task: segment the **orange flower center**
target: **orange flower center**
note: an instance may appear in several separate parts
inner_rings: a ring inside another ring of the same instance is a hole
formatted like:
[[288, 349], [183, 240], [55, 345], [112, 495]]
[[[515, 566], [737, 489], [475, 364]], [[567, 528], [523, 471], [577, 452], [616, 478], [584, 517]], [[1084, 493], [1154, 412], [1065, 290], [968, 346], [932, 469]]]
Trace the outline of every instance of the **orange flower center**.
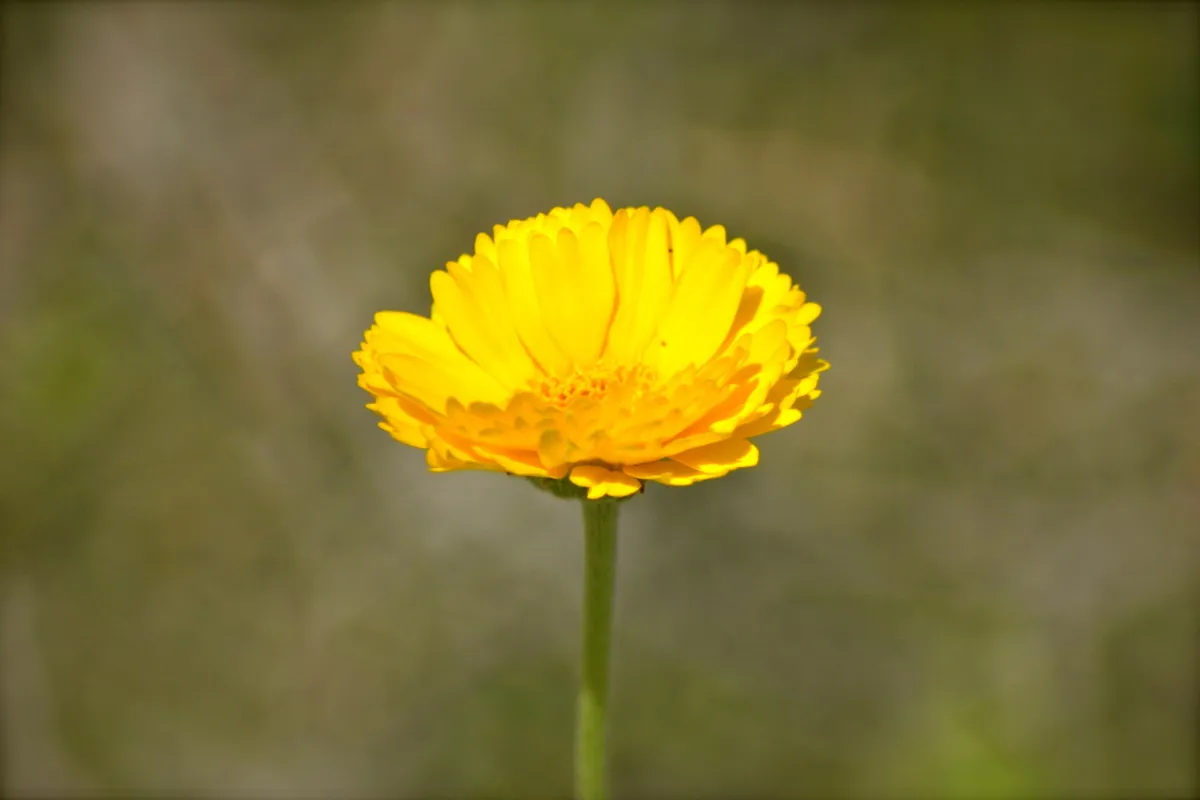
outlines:
[[609, 367], [599, 363], [583, 371], [577, 370], [565, 378], [549, 376], [543, 378], [535, 384], [534, 389], [542, 399], [559, 408], [565, 408], [577, 400], [602, 397], [620, 388], [630, 387], [636, 396], [650, 391], [657, 380], [657, 372], [643, 365]]

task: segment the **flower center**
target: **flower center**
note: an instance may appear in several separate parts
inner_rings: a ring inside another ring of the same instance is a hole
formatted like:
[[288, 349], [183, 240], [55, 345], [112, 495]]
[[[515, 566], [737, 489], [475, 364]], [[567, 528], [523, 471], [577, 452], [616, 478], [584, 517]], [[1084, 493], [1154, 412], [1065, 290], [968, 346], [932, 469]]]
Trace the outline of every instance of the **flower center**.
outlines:
[[563, 408], [580, 399], [600, 398], [624, 387], [632, 389], [635, 396], [650, 391], [658, 376], [654, 370], [639, 364], [632, 367], [622, 366], [611, 368], [602, 364], [597, 364], [585, 370], [576, 370], [567, 377], [546, 376], [534, 384], [534, 391], [543, 399], [556, 407]]

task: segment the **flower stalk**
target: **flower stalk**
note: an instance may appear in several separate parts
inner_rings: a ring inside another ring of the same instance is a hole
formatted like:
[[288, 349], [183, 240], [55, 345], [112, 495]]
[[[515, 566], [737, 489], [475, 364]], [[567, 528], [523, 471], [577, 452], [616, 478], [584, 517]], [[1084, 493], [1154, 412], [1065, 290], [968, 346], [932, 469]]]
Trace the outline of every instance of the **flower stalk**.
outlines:
[[586, 500], [582, 501], [585, 535], [585, 573], [582, 620], [581, 680], [578, 698], [575, 752], [575, 792], [577, 800], [604, 800], [607, 796], [607, 715], [610, 653], [617, 544], [618, 503], [612, 499]]

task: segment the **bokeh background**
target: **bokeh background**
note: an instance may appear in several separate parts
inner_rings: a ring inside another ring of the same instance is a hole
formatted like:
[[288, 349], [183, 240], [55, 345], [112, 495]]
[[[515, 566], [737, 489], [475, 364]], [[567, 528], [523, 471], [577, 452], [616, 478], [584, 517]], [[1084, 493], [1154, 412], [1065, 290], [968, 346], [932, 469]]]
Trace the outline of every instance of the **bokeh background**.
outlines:
[[805, 421], [765, 440], [762, 466], [690, 489], [655, 488], [623, 508], [612, 725], [614, 793], [620, 798], [1014, 798], [1183, 797], [1196, 789], [1200, 682], [1200, 290], [1197, 6], [1188, 3], [918, 4], [119, 3], [4, 4], [0, 99], [0, 712], [3, 791], [12, 796], [555, 798], [569, 794], [581, 543], [578, 508], [496, 474], [427, 475], [421, 455], [377, 431], [349, 356], [378, 308], [428, 312], [428, 275], [495, 223], [602, 195], [615, 205], [662, 205], [728, 229], [771, 255], [827, 309], [815, 328], [833, 368]]

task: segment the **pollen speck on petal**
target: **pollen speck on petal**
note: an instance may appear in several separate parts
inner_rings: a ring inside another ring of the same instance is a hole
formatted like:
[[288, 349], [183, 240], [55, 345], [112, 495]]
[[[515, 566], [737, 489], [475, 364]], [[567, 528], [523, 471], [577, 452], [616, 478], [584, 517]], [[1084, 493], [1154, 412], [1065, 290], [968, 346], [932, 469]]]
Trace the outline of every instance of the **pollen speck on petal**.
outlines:
[[736, 469], [753, 466], [758, 463], [759, 450], [755, 445], [744, 439], [729, 439], [717, 442], [677, 453], [671, 458], [703, 473], [726, 472]]
[[623, 473], [594, 465], [576, 466], [570, 474], [570, 481], [574, 484], [588, 489], [588, 499], [596, 500], [605, 496], [622, 497], [631, 495], [641, 490], [642, 485], [639, 480]]

